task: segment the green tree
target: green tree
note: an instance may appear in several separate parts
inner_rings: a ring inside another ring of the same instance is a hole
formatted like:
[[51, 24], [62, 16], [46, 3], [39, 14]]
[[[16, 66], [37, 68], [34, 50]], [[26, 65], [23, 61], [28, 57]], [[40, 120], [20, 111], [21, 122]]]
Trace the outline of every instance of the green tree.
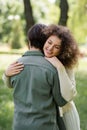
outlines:
[[68, 12], [69, 8], [68, 1], [66, 0], [60, 0], [60, 5], [59, 3], [60, 11], [60, 16], [58, 24], [61, 25], [67, 26], [65, 25], [67, 25], [68, 17]]
[[33, 14], [31, 3], [31, 1], [29, 0], [23, 0], [24, 4], [24, 11], [26, 23], [26, 33], [30, 27], [35, 23], [34, 19]]
[[[45, 1], [37, 0], [39, 1], [31, 0], [11, 0], [13, 1], [4, 0], [6, 1], [0, 0], [0, 42], [7, 43], [10, 45], [12, 45], [11, 41], [15, 41], [15, 39], [19, 39], [16, 41], [21, 41], [21, 43], [22, 45], [25, 41], [26, 35], [27, 30], [35, 23], [37, 23], [52, 24], [50, 23], [65, 25], [63, 26], [68, 26], [72, 31], [75, 36], [76, 40], [77, 38], [78, 43], [82, 43], [87, 42], [87, 20], [87, 2], [86, 0], [80, 1], [82, 0], [75, 1], [77, 0], [43, 0]], [[16, 19], [16, 16], [21, 17], [18, 19]], [[20, 43], [20, 42], [16, 42], [17, 44]], [[17, 34], [17, 37], [14, 35]], [[16, 31], [19, 30], [21, 31]], [[20, 38], [17, 38], [18, 37]]]

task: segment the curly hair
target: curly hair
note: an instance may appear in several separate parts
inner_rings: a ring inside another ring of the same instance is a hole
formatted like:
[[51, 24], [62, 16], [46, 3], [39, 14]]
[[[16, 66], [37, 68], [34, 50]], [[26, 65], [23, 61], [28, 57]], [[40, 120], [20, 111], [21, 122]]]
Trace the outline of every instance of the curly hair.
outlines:
[[60, 25], [56, 25], [52, 24], [53, 25], [50, 25], [47, 27], [43, 29], [43, 33], [47, 36], [47, 38], [51, 36], [51, 35], [55, 35], [56, 36], [60, 39], [61, 39], [61, 46], [59, 55], [57, 57], [62, 63], [65, 67], [71, 68], [75, 66], [78, 62], [79, 52], [78, 46], [72, 34], [68, 28], [64, 26]]

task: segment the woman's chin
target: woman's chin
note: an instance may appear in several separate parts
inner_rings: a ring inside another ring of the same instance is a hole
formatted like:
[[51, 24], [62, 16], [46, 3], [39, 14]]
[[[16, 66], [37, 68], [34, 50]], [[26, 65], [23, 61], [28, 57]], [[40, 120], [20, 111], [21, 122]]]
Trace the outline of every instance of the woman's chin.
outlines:
[[45, 57], [50, 58], [53, 56], [48, 55]]
[[50, 58], [53, 56], [47, 53], [45, 53], [45, 57]]

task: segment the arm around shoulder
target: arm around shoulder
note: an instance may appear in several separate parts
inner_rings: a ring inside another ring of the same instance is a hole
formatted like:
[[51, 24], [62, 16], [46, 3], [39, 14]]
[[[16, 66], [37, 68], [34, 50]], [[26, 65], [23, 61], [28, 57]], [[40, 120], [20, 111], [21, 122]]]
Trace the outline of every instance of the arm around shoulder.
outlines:
[[53, 96], [55, 101], [57, 105], [58, 106], [62, 107], [63, 106], [66, 104], [67, 104], [67, 100], [65, 100], [65, 97], [64, 99], [61, 93], [60, 87], [60, 83], [57, 71], [54, 77], [54, 82], [53, 89], [52, 93], [53, 91]]
[[62, 67], [62, 69], [57, 69], [59, 76], [60, 85], [61, 93], [64, 99], [68, 101], [70, 101], [75, 97], [77, 93], [76, 88], [75, 78], [74, 71], [70, 69], [65, 69], [65, 67]]
[[10, 77], [6, 76], [5, 73], [4, 73], [2, 77], [2, 79], [5, 85], [10, 88], [13, 88], [10, 82]]

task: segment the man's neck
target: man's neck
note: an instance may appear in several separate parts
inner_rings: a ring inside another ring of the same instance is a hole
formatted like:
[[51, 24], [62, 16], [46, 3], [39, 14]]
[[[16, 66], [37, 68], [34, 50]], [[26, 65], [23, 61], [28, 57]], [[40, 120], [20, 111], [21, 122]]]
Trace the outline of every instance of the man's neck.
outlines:
[[41, 51], [39, 48], [31, 47], [30, 46], [30, 51]]

